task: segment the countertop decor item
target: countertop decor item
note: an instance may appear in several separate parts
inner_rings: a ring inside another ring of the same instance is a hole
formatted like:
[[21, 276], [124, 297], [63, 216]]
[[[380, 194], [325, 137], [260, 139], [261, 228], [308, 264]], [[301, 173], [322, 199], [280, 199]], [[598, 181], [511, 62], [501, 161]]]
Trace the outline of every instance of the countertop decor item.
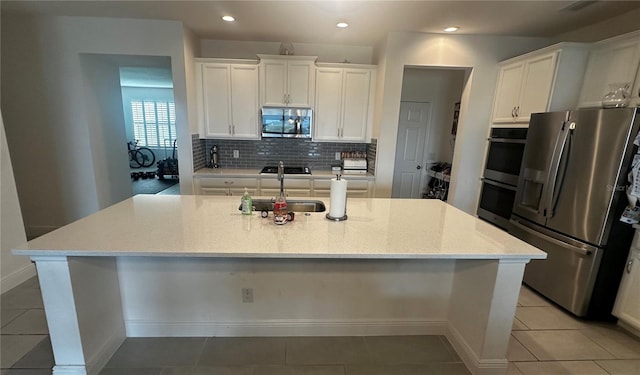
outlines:
[[337, 221], [342, 221], [347, 219], [346, 211], [346, 207], [347, 181], [341, 178], [340, 174], [338, 174], [335, 179], [331, 179], [330, 192], [330, 207], [329, 212], [326, 216], [327, 219]]
[[626, 107], [629, 102], [629, 92], [628, 92], [630, 85], [629, 83], [611, 83], [609, 85], [610, 91], [604, 96], [602, 100], [602, 104], [603, 108], [617, 108]]

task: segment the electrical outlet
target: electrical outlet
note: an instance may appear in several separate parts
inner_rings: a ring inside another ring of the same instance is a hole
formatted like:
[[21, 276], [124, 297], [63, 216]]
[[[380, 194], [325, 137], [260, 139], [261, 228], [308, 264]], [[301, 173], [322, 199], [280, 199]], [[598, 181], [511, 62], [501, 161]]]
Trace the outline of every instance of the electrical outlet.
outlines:
[[239, 158], [239, 150], [233, 150], [233, 158]]
[[254, 296], [253, 292], [253, 288], [242, 288], [242, 302], [245, 303], [253, 303]]
[[336, 152], [335, 155], [335, 160], [340, 160], [341, 158], [341, 154], [340, 152]]

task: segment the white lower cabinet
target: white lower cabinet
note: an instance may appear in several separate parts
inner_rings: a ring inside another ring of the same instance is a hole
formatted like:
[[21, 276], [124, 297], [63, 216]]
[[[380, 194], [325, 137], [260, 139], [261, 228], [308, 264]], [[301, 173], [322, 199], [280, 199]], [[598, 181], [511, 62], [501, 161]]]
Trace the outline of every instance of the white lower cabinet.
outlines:
[[[280, 189], [280, 182], [274, 177], [262, 177], [253, 178], [247, 177], [198, 177], [194, 178], [195, 193], [201, 195], [241, 196], [246, 188], [253, 197], [278, 197]], [[320, 177], [300, 178], [285, 178], [284, 187], [286, 196], [294, 199], [297, 197], [311, 197], [328, 198], [330, 195], [331, 179], [334, 177], [325, 176]], [[369, 198], [373, 196], [374, 181], [367, 179], [350, 179], [348, 175], [344, 177], [348, 182], [347, 189], [347, 197], [358, 198]]]
[[236, 196], [242, 196], [246, 187], [251, 196], [258, 195], [258, 188], [257, 179], [253, 178], [232, 178], [217, 177], [213, 178], [195, 178], [196, 193], [203, 195]]
[[[287, 197], [307, 197], [311, 196], [311, 184], [309, 179], [285, 179], [284, 186], [285, 192]], [[269, 179], [263, 178], [261, 179], [260, 196], [275, 197], [279, 196], [280, 188], [280, 181], [274, 178]]]
[[625, 268], [624, 272], [613, 311], [613, 315], [619, 318], [623, 325], [626, 325], [637, 333], [640, 333], [640, 236], [637, 230], [635, 236], [633, 243]]

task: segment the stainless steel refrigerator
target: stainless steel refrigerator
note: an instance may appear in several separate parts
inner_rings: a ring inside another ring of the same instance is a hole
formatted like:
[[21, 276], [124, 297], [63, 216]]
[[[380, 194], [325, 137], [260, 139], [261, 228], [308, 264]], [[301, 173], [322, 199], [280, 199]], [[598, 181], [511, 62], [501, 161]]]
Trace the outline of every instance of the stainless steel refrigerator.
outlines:
[[524, 278], [525, 283], [551, 300], [580, 317], [609, 320], [633, 234], [632, 226], [618, 221], [627, 203], [625, 188], [630, 166], [637, 148], [633, 145], [640, 123], [637, 108], [595, 109], [532, 114], [527, 137], [511, 221], [513, 228], [510, 233], [548, 253], [547, 260], [533, 260], [526, 266]]

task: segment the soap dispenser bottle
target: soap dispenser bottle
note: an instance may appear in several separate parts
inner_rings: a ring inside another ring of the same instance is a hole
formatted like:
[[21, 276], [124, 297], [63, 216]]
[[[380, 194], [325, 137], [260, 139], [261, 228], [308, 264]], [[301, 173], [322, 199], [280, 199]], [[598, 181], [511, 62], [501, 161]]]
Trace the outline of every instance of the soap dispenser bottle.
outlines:
[[247, 188], [245, 186], [245, 189], [244, 193], [241, 198], [241, 211], [243, 215], [251, 215], [253, 210], [252, 199], [249, 193]]

